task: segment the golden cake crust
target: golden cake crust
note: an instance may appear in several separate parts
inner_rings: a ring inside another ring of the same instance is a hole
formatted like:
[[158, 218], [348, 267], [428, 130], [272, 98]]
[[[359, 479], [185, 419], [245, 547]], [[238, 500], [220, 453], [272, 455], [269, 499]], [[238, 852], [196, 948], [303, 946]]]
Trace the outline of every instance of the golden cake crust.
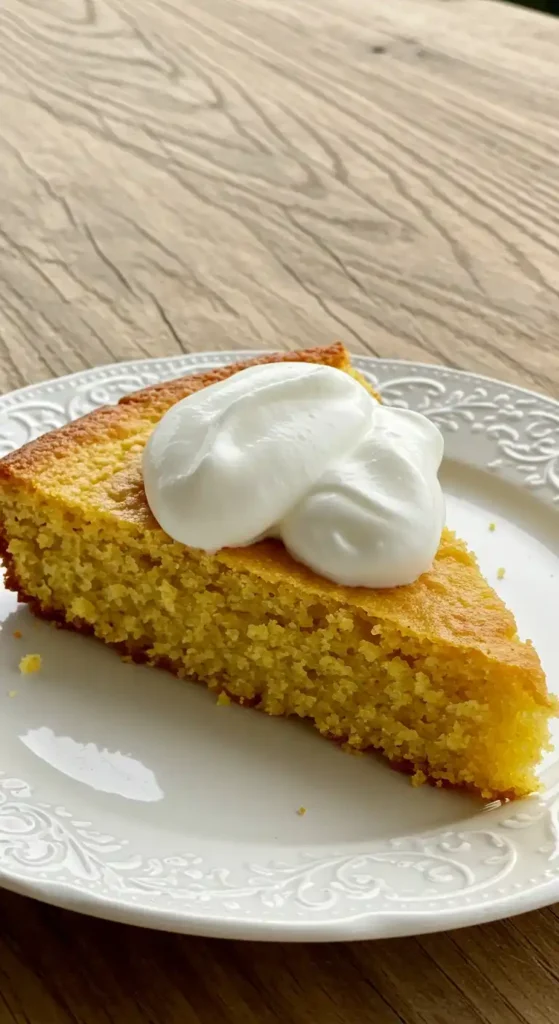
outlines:
[[[421, 639], [442, 640], [465, 652], [478, 650], [497, 664], [522, 674], [524, 684], [544, 705], [550, 702], [544, 673], [532, 644], [518, 644], [514, 617], [477, 571], [475, 558], [450, 530], [445, 530], [432, 570], [410, 585], [385, 591], [339, 586], [321, 577], [294, 560], [279, 541], [268, 540], [240, 549], [223, 549], [215, 557], [234, 570], [248, 571], [272, 584], [285, 579], [315, 597], [338, 601], [370, 617], [385, 620]], [[340, 342], [329, 347], [273, 354], [157, 384], [122, 398], [117, 406], [101, 409], [48, 434], [0, 460], [0, 479], [11, 480], [34, 491], [45, 468], [77, 453], [87, 462], [87, 447], [110, 437], [124, 438], [157, 422], [170, 405], [251, 365], [289, 361], [326, 364], [344, 370], [351, 369], [350, 355]], [[148, 507], [143, 486], [140, 452], [131, 454], [126, 466], [100, 485], [95, 496], [95, 509], [155, 532], [162, 531]], [[22, 599], [27, 599], [14, 575], [5, 539], [0, 537], [0, 546], [8, 572], [9, 585], [18, 590]]]
[[350, 367], [350, 357], [343, 344], [338, 342], [328, 347], [317, 347], [306, 350], [271, 353], [245, 361], [196, 373], [156, 384], [123, 397], [117, 405], [98, 409], [27, 444], [0, 460], [0, 478], [26, 480], [33, 487], [35, 475], [43, 470], [48, 463], [62, 458], [76, 449], [87, 450], [87, 445], [110, 436], [126, 436], [134, 426], [135, 421], [158, 421], [168, 408], [190, 395], [251, 366], [280, 362], [316, 363], [346, 370]]

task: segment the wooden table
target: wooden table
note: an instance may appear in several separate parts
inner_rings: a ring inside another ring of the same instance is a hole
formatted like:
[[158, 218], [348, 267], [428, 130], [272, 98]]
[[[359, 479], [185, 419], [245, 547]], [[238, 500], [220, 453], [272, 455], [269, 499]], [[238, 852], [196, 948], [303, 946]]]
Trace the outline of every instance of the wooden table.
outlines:
[[[107, 361], [214, 348], [317, 345], [341, 335], [355, 351], [447, 362], [559, 394], [559, 21], [482, 0], [4, 0], [0, 5], [0, 388], [4, 390]], [[265, 946], [174, 937], [89, 920], [5, 894], [0, 897], [0, 1024], [359, 1024], [516, 1023], [559, 1021], [559, 915], [556, 907], [512, 921], [441, 936], [346, 946]]]

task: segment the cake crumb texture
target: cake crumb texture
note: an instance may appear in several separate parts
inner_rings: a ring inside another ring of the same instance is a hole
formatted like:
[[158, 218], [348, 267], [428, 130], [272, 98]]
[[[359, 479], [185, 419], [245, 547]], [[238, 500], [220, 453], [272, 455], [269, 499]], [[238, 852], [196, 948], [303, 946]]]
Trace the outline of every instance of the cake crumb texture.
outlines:
[[42, 657], [38, 654], [26, 654], [21, 659], [19, 663], [19, 669], [21, 673], [25, 675], [35, 673], [40, 670], [42, 663]]
[[[212, 556], [180, 545], [163, 532], [151, 515], [142, 485], [141, 454], [154, 425], [172, 403], [242, 368], [240, 364], [149, 388], [41, 438], [0, 461], [0, 540], [8, 585], [38, 613], [115, 645], [123, 656], [171, 670], [175, 675], [205, 683], [222, 704], [224, 692], [238, 703], [257, 707], [268, 714], [308, 718], [322, 734], [356, 751], [380, 748], [392, 762], [409, 767], [416, 785], [426, 779], [474, 790], [486, 797], [526, 795], [540, 786], [534, 769], [549, 744], [548, 719], [557, 710], [533, 645], [519, 641], [514, 618], [480, 573], [475, 557], [446, 529], [432, 570], [410, 586], [380, 591], [336, 586], [292, 560], [279, 541], [267, 540], [244, 549], [225, 549]], [[354, 373], [343, 345], [322, 350], [271, 357], [320, 362]], [[41, 657], [31, 654], [20, 663], [21, 671], [37, 671]]]

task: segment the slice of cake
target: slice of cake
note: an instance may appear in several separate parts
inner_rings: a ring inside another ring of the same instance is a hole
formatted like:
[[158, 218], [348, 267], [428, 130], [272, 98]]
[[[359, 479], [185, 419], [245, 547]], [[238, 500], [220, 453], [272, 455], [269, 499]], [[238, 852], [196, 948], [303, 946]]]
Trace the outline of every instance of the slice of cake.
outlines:
[[[91, 633], [138, 661], [164, 667], [177, 675], [205, 683], [211, 690], [274, 715], [295, 715], [310, 719], [321, 733], [357, 749], [378, 748], [396, 765], [414, 773], [415, 780], [469, 787], [486, 797], [523, 796], [538, 787], [535, 768], [548, 744], [548, 719], [556, 710], [534, 647], [518, 639], [514, 618], [481, 575], [475, 559], [462, 542], [445, 529], [432, 569], [411, 585], [379, 590], [332, 583], [293, 559], [279, 540], [267, 539], [243, 548], [223, 548], [212, 555], [176, 542], [156, 523], [145, 498], [141, 456], [154, 427], [174, 403], [247, 367], [239, 364], [148, 388], [43, 437], [0, 461], [1, 544], [8, 586], [37, 613], [75, 629]], [[258, 362], [320, 363], [355, 375], [344, 347], [337, 345], [327, 349], [272, 355]]]

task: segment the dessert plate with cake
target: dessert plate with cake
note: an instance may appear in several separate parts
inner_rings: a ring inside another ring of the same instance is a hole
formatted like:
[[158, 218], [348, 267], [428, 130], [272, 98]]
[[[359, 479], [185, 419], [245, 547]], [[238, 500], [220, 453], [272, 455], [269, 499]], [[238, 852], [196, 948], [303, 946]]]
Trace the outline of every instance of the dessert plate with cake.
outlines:
[[559, 403], [527, 391], [450, 369], [350, 356], [343, 345], [279, 353], [211, 353], [103, 367], [0, 398], [0, 542], [3, 564], [0, 714], [0, 881], [7, 887], [54, 903], [106, 917], [191, 933], [266, 939], [320, 940], [412, 934], [488, 920], [550, 903], [559, 897], [559, 792], [556, 613], [559, 590]]

